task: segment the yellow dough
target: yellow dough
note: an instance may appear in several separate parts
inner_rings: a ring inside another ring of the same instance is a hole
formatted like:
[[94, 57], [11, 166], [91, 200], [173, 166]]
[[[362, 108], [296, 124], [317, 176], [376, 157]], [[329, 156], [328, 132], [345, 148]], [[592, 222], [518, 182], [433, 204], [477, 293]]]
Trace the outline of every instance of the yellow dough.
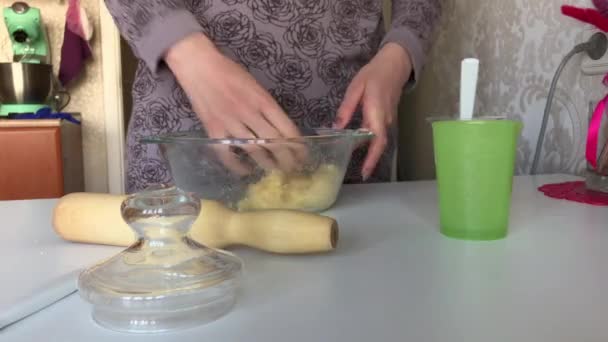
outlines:
[[273, 170], [255, 184], [251, 184], [248, 189], [246, 195], [237, 205], [238, 209], [242, 211], [247, 210], [274, 209], [291, 209], [316, 211], [325, 209], [332, 205], [336, 198], [341, 182], [341, 172], [335, 165], [327, 164], [323, 164], [314, 172], [310, 174], [288, 174], [280, 170]]

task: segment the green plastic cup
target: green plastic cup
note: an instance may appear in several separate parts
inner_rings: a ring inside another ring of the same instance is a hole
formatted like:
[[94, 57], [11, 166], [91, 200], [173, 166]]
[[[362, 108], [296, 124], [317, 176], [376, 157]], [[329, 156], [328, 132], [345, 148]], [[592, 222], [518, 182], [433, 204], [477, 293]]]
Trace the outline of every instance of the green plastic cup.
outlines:
[[468, 240], [494, 240], [506, 237], [508, 229], [512, 188], [517, 141], [523, 126], [520, 122], [510, 120], [490, 119], [433, 121], [432, 125], [438, 190], [441, 233], [449, 237]]

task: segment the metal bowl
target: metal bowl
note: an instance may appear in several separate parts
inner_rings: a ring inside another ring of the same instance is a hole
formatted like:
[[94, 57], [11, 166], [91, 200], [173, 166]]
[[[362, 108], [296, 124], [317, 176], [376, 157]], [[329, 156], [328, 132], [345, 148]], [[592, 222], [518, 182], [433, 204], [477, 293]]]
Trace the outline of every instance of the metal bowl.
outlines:
[[53, 87], [53, 82], [52, 65], [46, 64], [14, 63], [0, 63], [0, 103], [9, 104], [43, 104], [47, 102], [52, 95]]

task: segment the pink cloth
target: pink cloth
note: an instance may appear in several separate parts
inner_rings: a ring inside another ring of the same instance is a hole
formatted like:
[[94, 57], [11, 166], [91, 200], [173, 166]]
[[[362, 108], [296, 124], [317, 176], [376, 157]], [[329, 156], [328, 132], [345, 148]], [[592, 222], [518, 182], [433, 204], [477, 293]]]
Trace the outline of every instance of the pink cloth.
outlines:
[[70, 0], [67, 13], [66, 14], [66, 25], [68, 29], [79, 36], [83, 39], [87, 39], [85, 35], [81, 16], [80, 7], [80, 0]]
[[78, 77], [84, 69], [86, 61], [92, 57], [92, 51], [84, 33], [80, 12], [80, 5], [79, 0], [70, 0], [66, 16], [66, 20], [63, 43], [61, 51], [61, 60], [59, 72], [59, 79], [63, 86], [67, 86], [72, 81]]
[[590, 122], [589, 127], [587, 138], [586, 151], [586, 158], [588, 163], [596, 170], [598, 160], [597, 160], [599, 137], [603, 116], [606, 111], [606, 107], [608, 100], [608, 95], [606, 95], [598, 104], [594, 112]]

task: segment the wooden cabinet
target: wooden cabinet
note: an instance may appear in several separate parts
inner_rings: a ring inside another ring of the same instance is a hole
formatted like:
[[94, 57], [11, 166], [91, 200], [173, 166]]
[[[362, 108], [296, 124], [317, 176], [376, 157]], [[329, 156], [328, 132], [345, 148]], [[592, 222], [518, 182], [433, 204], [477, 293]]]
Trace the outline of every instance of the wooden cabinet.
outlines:
[[0, 200], [10, 200], [52, 198], [56, 198], [71, 192], [84, 191], [84, 183], [82, 157], [82, 143], [80, 126], [63, 120], [48, 119], [50, 120], [0, 120]]

